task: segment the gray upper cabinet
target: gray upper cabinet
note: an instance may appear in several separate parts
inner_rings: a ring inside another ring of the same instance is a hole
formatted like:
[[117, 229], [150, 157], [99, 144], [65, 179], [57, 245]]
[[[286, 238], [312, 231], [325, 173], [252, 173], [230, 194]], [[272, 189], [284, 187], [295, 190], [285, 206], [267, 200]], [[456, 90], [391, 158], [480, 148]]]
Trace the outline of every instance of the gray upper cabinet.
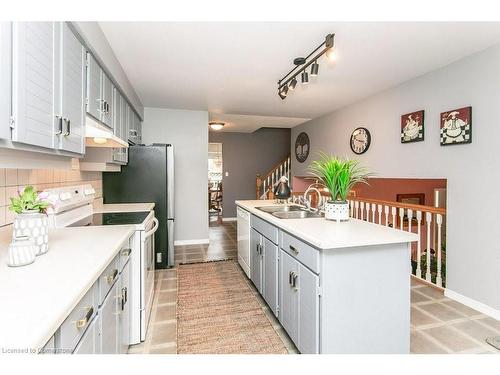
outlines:
[[11, 103], [11, 49], [12, 45], [11, 40], [11, 22], [0, 22], [0, 125], [0, 139], [11, 139], [10, 123]]
[[101, 121], [101, 113], [103, 109], [103, 100], [101, 96], [101, 78], [102, 70], [93, 56], [89, 53], [87, 53], [87, 102], [86, 111], [96, 119]]
[[65, 22], [14, 22], [12, 30], [12, 73], [13, 77], [12, 88], [12, 141], [52, 149], [78, 154], [84, 154], [84, 84], [85, 80], [84, 59], [84, 48]]
[[114, 86], [111, 80], [91, 54], [87, 52], [87, 106], [86, 111], [92, 116], [108, 127], [113, 128], [114, 124], [113, 120], [114, 106], [113, 96]]
[[55, 36], [55, 22], [14, 22], [13, 27], [13, 54], [12, 59], [13, 79], [12, 86], [13, 122], [12, 141], [48, 148], [54, 148], [55, 138], [55, 133], [54, 129], [56, 122], [54, 114], [54, 58]]
[[103, 72], [102, 75], [102, 85], [101, 85], [103, 104], [104, 107], [102, 112], [101, 121], [106, 125], [111, 128], [113, 127], [113, 94], [114, 86], [108, 76]]
[[113, 90], [113, 127], [115, 136], [119, 138], [123, 139], [122, 128], [122, 114], [121, 107], [122, 97], [120, 93], [116, 87], [114, 87]]
[[61, 47], [59, 61], [61, 74], [59, 75], [60, 81], [58, 87], [60, 91], [56, 104], [56, 115], [57, 119], [56, 130], [59, 140], [59, 149], [80, 154], [84, 153], [84, 145], [85, 107], [84, 103], [85, 93], [85, 51], [82, 45], [70, 29], [66, 23], [61, 23], [57, 26], [62, 29], [60, 33], [61, 42], [56, 45]]

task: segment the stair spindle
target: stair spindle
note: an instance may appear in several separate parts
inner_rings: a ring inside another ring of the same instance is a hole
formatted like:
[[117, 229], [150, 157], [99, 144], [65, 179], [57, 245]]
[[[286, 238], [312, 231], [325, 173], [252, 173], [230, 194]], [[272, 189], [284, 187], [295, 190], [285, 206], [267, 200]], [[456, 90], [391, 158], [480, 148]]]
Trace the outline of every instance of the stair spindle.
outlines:
[[417, 233], [418, 237], [417, 242], [417, 262], [416, 275], [418, 278], [422, 278], [421, 261], [421, 228], [422, 214], [421, 210], [416, 212], [417, 224]]
[[430, 282], [432, 280], [431, 275], [431, 270], [430, 266], [431, 260], [431, 229], [432, 215], [430, 212], [426, 212], [426, 232], [427, 230], [426, 236], [427, 240], [426, 259], [426, 275], [425, 279]]
[[443, 219], [441, 214], [437, 214], [436, 216], [437, 228], [437, 267], [436, 284], [440, 287], [444, 286], [443, 285], [441, 266], [442, 258], [441, 237], [442, 225], [442, 221]]

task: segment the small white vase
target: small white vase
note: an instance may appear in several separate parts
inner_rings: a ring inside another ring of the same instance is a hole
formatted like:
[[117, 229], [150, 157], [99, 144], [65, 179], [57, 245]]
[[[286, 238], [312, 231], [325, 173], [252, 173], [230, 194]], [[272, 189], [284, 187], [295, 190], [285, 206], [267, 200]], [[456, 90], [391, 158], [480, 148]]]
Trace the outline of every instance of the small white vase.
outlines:
[[338, 221], [349, 221], [349, 203], [341, 201], [329, 201], [325, 203], [325, 218], [329, 220]]
[[8, 266], [13, 267], [18, 267], [30, 264], [34, 262], [36, 258], [35, 252], [36, 248], [33, 241], [27, 236], [21, 236], [19, 237], [14, 237], [12, 242], [9, 247], [9, 251]]
[[14, 220], [14, 230], [13, 237], [28, 236], [33, 241], [35, 248], [35, 252], [37, 256], [44, 254], [48, 251], [48, 220], [46, 215], [35, 210], [31, 211], [23, 211], [23, 213], [17, 215]]

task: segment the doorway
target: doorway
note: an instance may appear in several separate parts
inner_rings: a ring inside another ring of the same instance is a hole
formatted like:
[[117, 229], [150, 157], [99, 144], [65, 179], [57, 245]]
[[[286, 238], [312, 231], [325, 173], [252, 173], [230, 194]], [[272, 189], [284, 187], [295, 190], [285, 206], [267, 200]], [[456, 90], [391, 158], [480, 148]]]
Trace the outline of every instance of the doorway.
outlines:
[[212, 225], [219, 225], [222, 223], [223, 201], [223, 187], [222, 183], [223, 175], [223, 166], [222, 143], [208, 143], [208, 198], [209, 206], [208, 204], [209, 224]]

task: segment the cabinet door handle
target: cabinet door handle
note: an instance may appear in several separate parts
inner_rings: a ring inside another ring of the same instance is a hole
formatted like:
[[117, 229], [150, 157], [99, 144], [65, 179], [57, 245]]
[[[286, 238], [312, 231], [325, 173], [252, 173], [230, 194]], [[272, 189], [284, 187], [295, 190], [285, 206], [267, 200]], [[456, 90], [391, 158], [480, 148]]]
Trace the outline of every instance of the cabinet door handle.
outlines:
[[293, 277], [294, 273], [295, 272], [291, 271], [289, 273], [289, 285], [292, 285], [292, 281], [294, 276]]
[[259, 254], [259, 248], [260, 244], [256, 244], [256, 253]]
[[298, 251], [294, 246], [290, 245], [289, 246], [290, 250], [297, 255], [299, 253], [299, 249]]
[[62, 126], [63, 120], [62, 116], [57, 115], [56, 117], [57, 125], [58, 130], [57, 130], [55, 134], [58, 135], [62, 134], [62, 130], [63, 124]]
[[125, 286], [123, 289], [122, 287], [121, 304], [121, 310], [123, 311], [128, 299], [127, 290], [127, 289]]
[[106, 282], [107, 280], [108, 284], [112, 284], [112, 283], [115, 279], [118, 273], [118, 270], [116, 269], [114, 269], [111, 275], [106, 276]]
[[76, 327], [79, 329], [85, 327], [85, 326], [90, 320], [92, 316], [94, 311], [93, 307], [90, 307], [87, 312], [84, 318], [80, 319], [76, 321]]
[[66, 129], [63, 135], [66, 136], [70, 135], [70, 120], [68, 118], [64, 118], [63, 120], [66, 125]]
[[296, 282], [298, 275], [294, 273], [293, 275], [292, 282], [292, 287], [295, 288], [295, 292], [296, 291], [299, 289], [296, 286]]
[[125, 249], [123, 249], [121, 253], [122, 256], [130, 256], [132, 250], [129, 248]]

